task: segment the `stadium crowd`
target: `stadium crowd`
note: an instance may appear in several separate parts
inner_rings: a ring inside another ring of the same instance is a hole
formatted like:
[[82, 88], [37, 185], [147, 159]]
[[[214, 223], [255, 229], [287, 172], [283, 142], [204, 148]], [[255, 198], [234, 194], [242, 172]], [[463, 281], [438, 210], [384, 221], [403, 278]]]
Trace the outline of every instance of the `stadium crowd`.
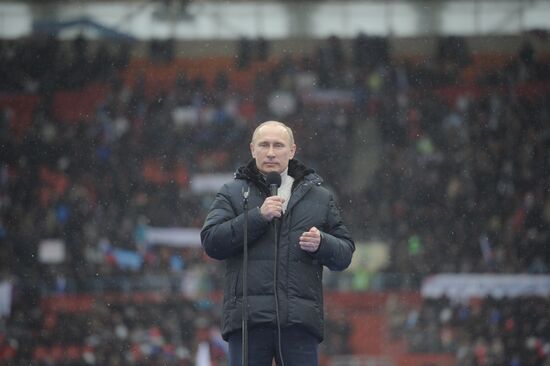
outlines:
[[450, 105], [440, 96], [424, 89], [411, 97], [396, 94], [382, 101], [377, 116], [384, 137], [380, 164], [373, 183], [366, 190], [367, 213], [363, 218], [366, 229], [380, 235], [393, 245], [393, 262], [388, 271], [427, 274], [446, 272], [549, 273], [550, 253], [544, 248], [550, 237], [550, 199], [547, 179], [550, 167], [549, 152], [550, 136], [547, 121], [550, 114], [548, 86], [543, 93], [528, 89], [519, 90], [522, 66], [505, 69], [499, 77], [504, 80], [480, 92], [462, 91]]
[[[95, 310], [92, 321], [85, 313], [60, 320], [40, 311], [39, 303], [44, 294], [91, 290], [93, 281], [111, 276], [143, 278], [151, 274], [172, 274], [181, 281], [172, 288], [180, 290], [193, 274], [201, 278], [191, 294], [203, 295], [205, 289], [215, 289], [221, 272], [213, 265], [206, 265], [199, 249], [144, 247], [140, 233], [142, 226], [200, 228], [212, 194], [195, 194], [189, 186], [196, 173], [229, 172], [250, 158], [246, 143], [257, 121], [279, 118], [291, 123], [301, 145], [297, 156], [316, 168], [336, 192], [348, 223], [357, 239], [381, 239], [390, 245], [392, 253], [387, 272], [425, 274], [453, 272], [549, 273], [550, 255], [544, 247], [549, 238], [550, 206], [547, 183], [550, 160], [548, 66], [540, 62], [527, 44], [504, 66], [482, 74], [469, 85], [461, 76], [472, 60], [462, 39], [443, 40], [432, 62], [416, 63], [391, 60], [386, 39], [357, 36], [350, 49], [333, 36], [314, 53], [298, 59], [283, 57], [269, 72], [259, 73], [251, 89], [237, 92], [222, 73], [211, 86], [201, 77], [189, 78], [183, 72], [170, 89], [151, 96], [144, 80], [131, 85], [124, 83], [122, 73], [131, 60], [129, 45], [117, 45], [114, 53], [107, 44], [91, 51], [82, 37], [69, 46], [54, 39], [21, 41], [1, 44], [0, 69], [14, 71], [0, 75], [3, 94], [29, 93], [39, 97], [29, 125], [20, 136], [13, 131], [18, 122], [8, 104], [0, 104], [0, 213], [0, 279], [10, 279], [15, 286], [13, 311], [0, 322], [0, 364], [25, 365], [31, 356], [45, 365], [116, 364], [154, 365], [159, 363], [184, 365], [185, 355], [195, 350], [192, 341], [201, 324], [162, 327], [156, 320], [167, 312], [160, 305], [147, 318], [137, 306]], [[379, 167], [364, 192], [350, 192], [347, 187], [353, 156], [361, 151], [350, 142], [358, 125], [373, 119], [381, 136]], [[103, 83], [106, 92], [89, 122], [59, 120], [54, 111], [53, 96], [57, 91], [81, 89], [93, 83]], [[62, 340], [64, 336], [53, 336], [61, 329], [76, 329], [70, 339], [95, 350], [91, 355], [82, 348], [82, 359], [52, 361], [39, 352], [51, 339]], [[59, 238], [66, 244], [67, 260], [61, 264], [42, 264], [36, 254], [42, 239]], [[177, 306], [179, 312], [169, 315], [179, 324], [196, 319], [201, 296], [192, 303]], [[143, 337], [155, 343], [153, 334], [161, 334], [163, 350], [141, 363], [133, 351], [154, 348], [160, 344], [139, 345]], [[512, 318], [520, 304], [486, 301], [481, 308], [509, 309]], [[529, 354], [518, 349], [502, 356], [505, 360], [518, 359], [517, 365], [529, 365]], [[531, 330], [522, 328], [522, 333], [500, 337], [500, 342], [521, 342], [531, 336]], [[478, 329], [481, 338], [462, 339], [466, 348], [495, 341]], [[345, 352], [346, 339], [330, 343], [331, 353]], [[138, 258], [137, 264], [123, 265], [118, 250]], [[109, 347], [120, 347], [119, 359], [107, 359]], [[93, 324], [108, 324], [101, 335], [95, 335]], [[536, 339], [548, 343], [548, 331], [543, 327], [544, 337]], [[468, 319], [455, 323], [469, 330]], [[90, 332], [76, 334], [85, 325]]]
[[542, 366], [550, 364], [550, 319], [548, 314], [549, 298], [540, 296], [509, 298], [496, 298], [488, 297], [465, 302], [453, 301], [445, 297], [437, 299], [425, 299], [420, 309], [409, 312], [401, 324], [397, 327], [407, 338], [411, 352], [429, 353], [440, 352], [456, 354], [456, 366], [495, 366], [499, 365], [514, 366]]

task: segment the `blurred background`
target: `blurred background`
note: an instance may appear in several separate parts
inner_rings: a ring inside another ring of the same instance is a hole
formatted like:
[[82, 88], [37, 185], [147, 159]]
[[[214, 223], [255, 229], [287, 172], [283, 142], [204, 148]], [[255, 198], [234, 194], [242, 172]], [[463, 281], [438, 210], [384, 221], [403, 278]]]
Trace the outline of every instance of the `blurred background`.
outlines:
[[541, 0], [261, 1], [169, 0], [67, 1], [0, 1], [0, 366], [54, 366], [225, 366], [227, 346], [220, 338], [219, 325], [223, 263], [206, 258], [200, 247], [199, 230], [217, 189], [248, 159], [250, 134], [258, 123], [275, 118], [293, 127], [298, 145], [297, 158], [316, 169], [334, 192], [358, 247], [349, 271], [325, 274], [327, 332], [321, 348], [321, 366], [550, 366], [550, 2]]

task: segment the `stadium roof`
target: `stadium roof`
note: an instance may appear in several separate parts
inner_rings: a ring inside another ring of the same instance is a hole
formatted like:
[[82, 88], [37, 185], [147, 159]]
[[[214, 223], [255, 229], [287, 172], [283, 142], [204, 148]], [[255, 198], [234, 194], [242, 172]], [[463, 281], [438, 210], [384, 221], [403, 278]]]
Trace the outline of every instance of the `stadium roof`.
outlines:
[[[361, 32], [372, 35], [400, 37], [438, 35], [475, 35], [516, 34], [535, 29], [550, 30], [550, 1], [544, 0], [423, 0], [342, 0], [310, 1], [298, 0], [258, 1], [184, 0], [26, 0], [14, 1], [0, 0], [0, 38], [16, 38], [33, 34], [37, 23], [52, 22], [72, 23], [84, 18], [98, 27], [88, 35], [94, 39], [119, 34], [138, 39], [167, 38], [202, 40], [200, 39], [237, 39], [243, 37], [263, 37], [267, 39], [304, 38], [321, 38], [331, 35], [351, 37]], [[71, 37], [74, 33], [67, 32], [58, 34], [63, 37]], [[97, 29], [108, 29], [113, 32], [98, 32]]]

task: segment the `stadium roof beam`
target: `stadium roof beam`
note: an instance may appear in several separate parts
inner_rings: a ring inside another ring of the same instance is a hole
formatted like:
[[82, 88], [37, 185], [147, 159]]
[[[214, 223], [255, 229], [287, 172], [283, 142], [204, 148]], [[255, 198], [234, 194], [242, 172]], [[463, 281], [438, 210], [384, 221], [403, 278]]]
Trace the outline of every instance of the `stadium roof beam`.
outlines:
[[474, 0], [470, 1], [454, 0], [394, 0], [390, 1], [372, 0], [274, 1], [166, 0], [74, 0], [70, 1], [46, 0], [8, 1], [0, 0], [0, 38], [18, 38], [32, 33], [33, 23], [44, 19], [62, 22], [85, 18], [109, 28], [142, 40], [157, 38], [173, 38], [181, 40], [196, 40], [209, 39], [232, 40], [243, 37], [273, 39], [304, 38], [322, 38], [332, 35], [349, 38], [361, 33], [378, 36], [407, 37], [443, 35], [473, 36], [478, 35], [503, 35], [518, 34], [526, 30], [539, 29], [550, 31], [550, 1], [544, 0]]

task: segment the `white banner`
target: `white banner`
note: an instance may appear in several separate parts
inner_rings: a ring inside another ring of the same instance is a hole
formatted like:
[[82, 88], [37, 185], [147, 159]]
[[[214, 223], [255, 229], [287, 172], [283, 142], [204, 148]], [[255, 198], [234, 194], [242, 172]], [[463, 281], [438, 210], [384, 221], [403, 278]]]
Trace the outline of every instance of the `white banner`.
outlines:
[[190, 182], [190, 187], [193, 192], [198, 193], [207, 193], [211, 192], [216, 194], [223, 185], [223, 184], [229, 182], [233, 180], [234, 174], [232, 173], [215, 173], [211, 174], [197, 174], [192, 176]]
[[496, 298], [509, 297], [532, 296], [550, 296], [550, 276], [546, 275], [508, 275], [486, 274], [441, 274], [427, 277], [423, 282], [421, 293], [423, 297], [436, 298], [446, 296], [452, 299], [462, 299], [477, 298], [491, 296]]
[[196, 228], [161, 228], [147, 227], [145, 230], [145, 241], [150, 245], [164, 245], [178, 247], [199, 247], [201, 244], [200, 233], [200, 229]]
[[65, 261], [66, 253], [65, 242], [61, 239], [44, 239], [39, 243], [38, 252], [38, 256], [41, 263], [52, 264], [57, 264], [61, 263]]
[[11, 311], [12, 291], [12, 285], [10, 281], [5, 280], [0, 282], [0, 316], [9, 316]]

